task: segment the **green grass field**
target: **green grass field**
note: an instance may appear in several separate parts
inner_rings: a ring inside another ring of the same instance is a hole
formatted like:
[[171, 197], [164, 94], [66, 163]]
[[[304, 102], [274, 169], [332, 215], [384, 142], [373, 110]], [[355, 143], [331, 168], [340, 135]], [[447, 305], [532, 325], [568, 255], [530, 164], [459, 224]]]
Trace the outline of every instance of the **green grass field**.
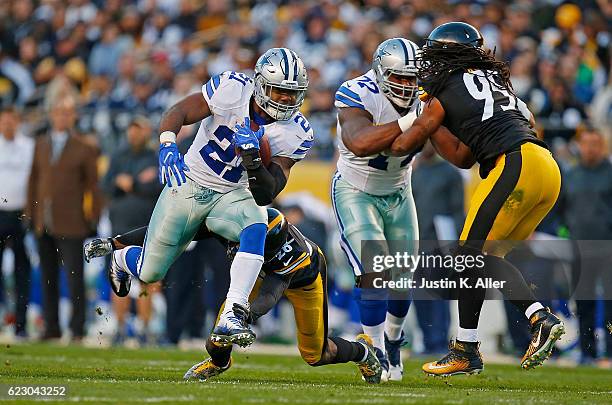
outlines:
[[[462, 404], [529, 403], [575, 404], [612, 403], [612, 372], [589, 368], [574, 369], [546, 367], [527, 372], [520, 370], [518, 366], [487, 365], [484, 374], [477, 376], [463, 376], [446, 379], [427, 377], [420, 372], [420, 361], [410, 360], [405, 363], [405, 377], [401, 383], [389, 383], [377, 386], [369, 386], [362, 382], [355, 366], [351, 364], [312, 368], [304, 364], [299, 357], [249, 354], [239, 354], [234, 357], [234, 367], [222, 376], [208, 382], [182, 382], [183, 373], [193, 364], [201, 359], [202, 353], [180, 351], [173, 349], [93, 349], [44, 345], [3, 345], [1, 349], [0, 384], [19, 384], [68, 385], [67, 402], [128, 403], [138, 402], [159, 403], [200, 402], [220, 404], [246, 403], [255, 404], [281, 403], [300, 404], [364, 404], [445, 403]], [[7, 403], [5, 396], [0, 398], [0, 403]]]

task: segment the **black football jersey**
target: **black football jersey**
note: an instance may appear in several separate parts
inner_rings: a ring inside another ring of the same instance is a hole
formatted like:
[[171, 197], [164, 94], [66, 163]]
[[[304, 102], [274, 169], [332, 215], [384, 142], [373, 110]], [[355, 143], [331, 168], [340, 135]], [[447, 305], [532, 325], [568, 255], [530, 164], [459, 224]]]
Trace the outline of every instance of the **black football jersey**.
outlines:
[[[469, 147], [476, 159], [481, 165], [490, 163], [491, 159], [516, 148], [526, 142], [531, 142], [547, 147], [545, 143], [537, 138], [536, 134], [529, 124], [530, 113], [525, 103], [502, 86], [499, 75], [490, 71], [486, 73], [480, 70], [458, 71], [450, 75], [444, 87], [436, 96], [445, 110], [445, 117], [442, 125], [446, 126], [450, 131]], [[431, 81], [424, 81], [419, 84], [425, 93], [429, 93]]]
[[299, 288], [311, 284], [316, 278], [319, 272], [319, 249], [317, 245], [308, 239], [292, 224], [288, 224], [288, 232], [287, 241], [273, 258], [263, 264], [262, 271], [267, 274], [274, 273], [278, 274], [282, 276], [286, 275], [293, 274], [289, 288]]

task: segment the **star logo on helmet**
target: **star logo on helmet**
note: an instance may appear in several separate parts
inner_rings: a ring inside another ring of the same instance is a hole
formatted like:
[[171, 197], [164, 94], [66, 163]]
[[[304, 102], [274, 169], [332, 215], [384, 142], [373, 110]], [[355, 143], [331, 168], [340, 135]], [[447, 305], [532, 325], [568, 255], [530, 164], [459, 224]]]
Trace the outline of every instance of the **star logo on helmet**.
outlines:
[[390, 45], [386, 45], [383, 49], [381, 49], [379, 54], [378, 57], [381, 58], [384, 56], [391, 56], [391, 54], [388, 50], [387, 52], [387, 47], [391, 46]]
[[268, 65], [273, 67], [274, 66], [272, 62], [271, 63], [270, 58], [277, 55], [277, 53], [276, 52], [272, 52], [271, 54], [265, 56], [263, 60], [262, 67]]

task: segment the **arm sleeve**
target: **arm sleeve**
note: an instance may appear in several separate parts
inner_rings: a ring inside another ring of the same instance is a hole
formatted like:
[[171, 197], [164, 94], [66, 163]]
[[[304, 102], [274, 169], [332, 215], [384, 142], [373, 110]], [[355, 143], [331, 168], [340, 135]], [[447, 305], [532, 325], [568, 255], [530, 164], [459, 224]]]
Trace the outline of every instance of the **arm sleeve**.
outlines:
[[281, 276], [274, 273], [266, 275], [260, 288], [259, 293], [251, 305], [251, 312], [254, 320], [267, 313], [269, 310], [273, 308], [283, 295], [285, 290], [289, 287], [290, 282], [293, 275]]
[[268, 169], [261, 165], [257, 169], [248, 171], [249, 188], [256, 202], [260, 206], [269, 205], [273, 200], [284, 188], [287, 182], [287, 179], [281, 167], [277, 163], [271, 162]]
[[124, 245], [129, 246], [143, 246], [145, 237], [147, 230], [147, 225], [130, 231], [120, 235], [115, 236], [114, 239]]

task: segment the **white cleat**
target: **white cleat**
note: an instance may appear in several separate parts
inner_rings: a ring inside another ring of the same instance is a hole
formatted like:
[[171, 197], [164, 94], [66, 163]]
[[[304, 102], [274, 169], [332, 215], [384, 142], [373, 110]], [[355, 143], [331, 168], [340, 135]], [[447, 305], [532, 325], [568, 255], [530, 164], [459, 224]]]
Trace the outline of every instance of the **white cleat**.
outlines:
[[395, 366], [391, 365], [388, 372], [388, 380], [391, 381], [402, 381], [403, 375], [403, 364], [400, 363], [400, 366]]

